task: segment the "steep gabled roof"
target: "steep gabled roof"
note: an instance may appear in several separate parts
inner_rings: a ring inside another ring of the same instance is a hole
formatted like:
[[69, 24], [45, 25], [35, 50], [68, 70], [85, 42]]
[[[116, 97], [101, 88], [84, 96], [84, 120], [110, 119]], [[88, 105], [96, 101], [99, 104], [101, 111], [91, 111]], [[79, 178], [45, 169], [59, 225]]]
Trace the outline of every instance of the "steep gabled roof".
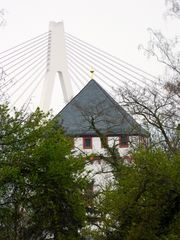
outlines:
[[97, 135], [92, 125], [92, 119], [96, 128], [102, 133], [106, 135], [114, 135], [114, 136], [122, 134], [135, 135], [147, 135], [147, 133], [127, 112], [106, 92], [95, 80], [91, 80], [59, 113], [56, 117], [58, 119], [58, 123], [63, 127], [67, 135], [74, 136], [82, 136], [87, 135], [95, 136]]

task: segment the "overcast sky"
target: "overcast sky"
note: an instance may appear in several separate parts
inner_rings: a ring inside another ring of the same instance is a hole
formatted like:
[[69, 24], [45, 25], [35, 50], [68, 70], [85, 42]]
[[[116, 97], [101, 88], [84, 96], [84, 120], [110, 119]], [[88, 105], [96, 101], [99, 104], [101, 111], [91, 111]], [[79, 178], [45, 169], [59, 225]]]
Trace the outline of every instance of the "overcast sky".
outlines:
[[147, 43], [149, 37], [147, 30], [149, 27], [155, 29], [160, 30], [169, 37], [172, 37], [180, 31], [179, 23], [175, 20], [165, 19], [164, 15], [165, 9], [165, 0], [81, 0], [0, 0], [0, 9], [6, 9], [7, 13], [6, 12], [7, 25], [0, 28], [1, 39], [0, 52], [47, 31], [48, 27], [49, 21], [64, 21], [65, 31], [81, 39], [126, 61], [151, 73], [157, 75], [159, 70], [157, 66], [154, 62], [147, 60], [143, 53], [138, 50], [138, 45]]
[[[148, 70], [148, 64], [144, 65], [145, 58], [142, 53], [138, 51], [138, 44], [147, 42], [148, 38], [147, 28], [159, 29], [169, 36], [173, 36], [176, 32], [178, 28], [174, 21], [167, 21], [163, 16], [165, 9], [165, 0], [95, 0], [0, 0], [0, 8], [4, 8], [7, 12], [6, 16], [7, 20], [7, 26], [0, 29], [1, 35], [0, 52], [8, 48], [47, 31], [48, 27], [49, 21], [64, 21], [65, 31], [106, 51], [131, 63]], [[153, 68], [148, 71], [153, 72]]]

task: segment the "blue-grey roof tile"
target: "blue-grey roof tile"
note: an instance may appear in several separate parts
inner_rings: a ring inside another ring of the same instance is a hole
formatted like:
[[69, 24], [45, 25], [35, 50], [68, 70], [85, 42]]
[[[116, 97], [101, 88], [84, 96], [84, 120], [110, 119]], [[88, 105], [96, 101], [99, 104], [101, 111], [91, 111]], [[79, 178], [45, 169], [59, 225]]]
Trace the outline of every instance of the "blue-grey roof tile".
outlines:
[[92, 119], [94, 119], [95, 126], [102, 134], [109, 135], [118, 135], [122, 134], [135, 135], [149, 135], [132, 117], [94, 80], [91, 80], [57, 115], [58, 122], [64, 129], [67, 135], [74, 136], [82, 136], [87, 135], [95, 136], [97, 135], [91, 124]]

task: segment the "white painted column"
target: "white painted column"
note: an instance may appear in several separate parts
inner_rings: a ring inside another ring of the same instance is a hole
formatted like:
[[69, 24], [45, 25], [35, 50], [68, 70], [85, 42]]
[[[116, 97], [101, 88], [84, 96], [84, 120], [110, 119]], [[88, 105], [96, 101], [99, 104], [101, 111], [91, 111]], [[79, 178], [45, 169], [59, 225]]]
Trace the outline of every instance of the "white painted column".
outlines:
[[46, 76], [43, 85], [42, 93], [41, 97], [40, 108], [45, 112], [46, 112], [51, 109], [50, 108], [55, 78], [57, 72], [60, 79], [61, 86], [63, 94], [64, 100], [67, 103], [72, 99], [73, 95], [72, 87], [69, 76], [68, 71], [67, 58], [65, 45], [64, 28], [63, 22], [50, 22], [49, 29], [51, 32], [50, 42], [50, 46], [49, 63]]

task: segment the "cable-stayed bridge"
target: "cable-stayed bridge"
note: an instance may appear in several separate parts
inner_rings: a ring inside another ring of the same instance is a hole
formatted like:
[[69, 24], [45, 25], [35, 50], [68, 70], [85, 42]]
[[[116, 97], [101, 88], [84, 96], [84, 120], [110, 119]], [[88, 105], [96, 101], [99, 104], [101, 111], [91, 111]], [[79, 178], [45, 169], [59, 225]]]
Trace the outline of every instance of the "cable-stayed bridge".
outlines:
[[[22, 108], [26, 111], [33, 110], [40, 105], [41, 108], [46, 111], [52, 107], [51, 103], [53, 92], [54, 91], [63, 97], [64, 104], [66, 103], [85, 86], [90, 79], [90, 67], [92, 66], [95, 71], [94, 79], [100, 83], [108, 92], [112, 93], [112, 89], [116, 89], [122, 86], [126, 85], [130, 87], [147, 87], [158, 82], [157, 78], [137, 67], [132, 65], [127, 62], [93, 46], [65, 32], [62, 23], [57, 23], [51, 22], [49, 31], [44, 33], [18, 45], [0, 53], [0, 75], [1, 79], [0, 86], [0, 90], [1, 102], [8, 101], [10, 105], [10, 108], [17, 107], [18, 109]], [[61, 85], [58, 85], [56, 80], [59, 76]], [[58, 98], [54, 101], [63, 101]], [[62, 102], [59, 102], [59, 106], [62, 106]]]

